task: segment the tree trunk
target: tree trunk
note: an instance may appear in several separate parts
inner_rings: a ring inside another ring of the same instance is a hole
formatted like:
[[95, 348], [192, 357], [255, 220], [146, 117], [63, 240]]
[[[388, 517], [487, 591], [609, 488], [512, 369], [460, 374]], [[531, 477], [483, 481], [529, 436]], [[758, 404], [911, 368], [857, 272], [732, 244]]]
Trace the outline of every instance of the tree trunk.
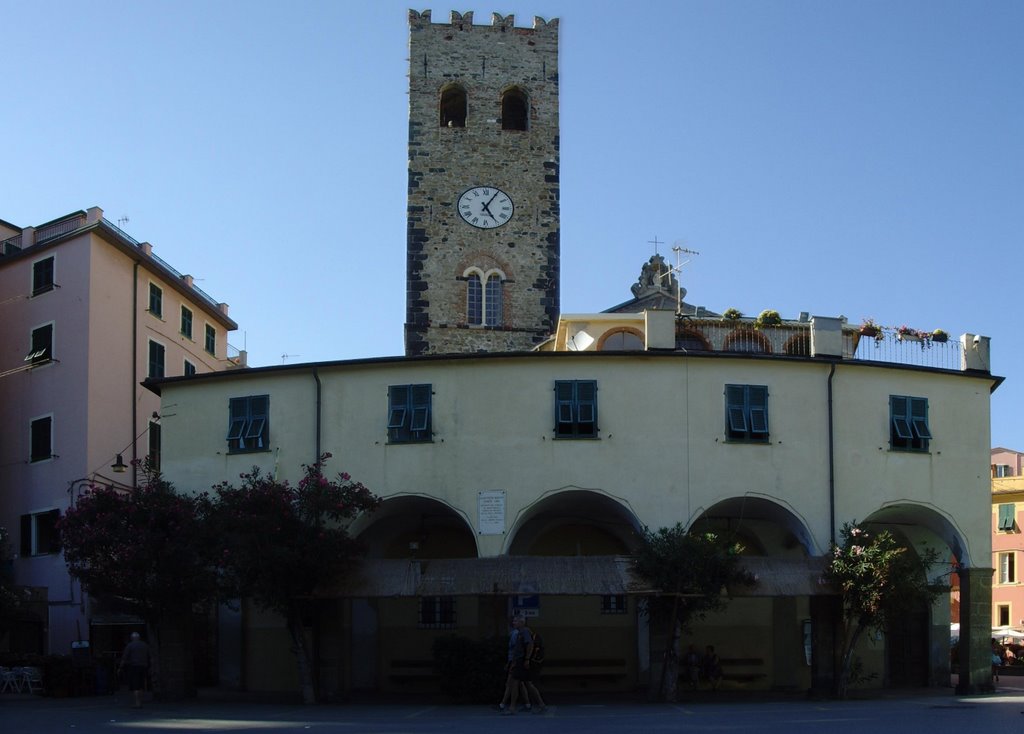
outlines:
[[852, 634], [844, 635], [844, 640], [839, 677], [837, 683], [836, 691], [839, 698], [844, 699], [847, 697], [850, 676], [851, 672], [854, 649], [864, 629], [863, 625], [859, 623], [854, 628]]
[[670, 632], [663, 658], [661, 681], [659, 688], [660, 699], [669, 702], [676, 702], [678, 687], [678, 649], [681, 626], [678, 618], [679, 596], [673, 598], [672, 610], [669, 618]]
[[310, 659], [305, 644], [305, 639], [301, 621], [302, 617], [294, 602], [288, 613], [287, 624], [296, 657], [300, 687], [304, 704], [316, 704], [316, 694], [314, 686]]
[[156, 631], [156, 645], [151, 645], [151, 678], [154, 682], [156, 696], [161, 700], [175, 701], [196, 696], [192, 639], [193, 635], [193, 622], [190, 605], [182, 605], [165, 611], [161, 615]]

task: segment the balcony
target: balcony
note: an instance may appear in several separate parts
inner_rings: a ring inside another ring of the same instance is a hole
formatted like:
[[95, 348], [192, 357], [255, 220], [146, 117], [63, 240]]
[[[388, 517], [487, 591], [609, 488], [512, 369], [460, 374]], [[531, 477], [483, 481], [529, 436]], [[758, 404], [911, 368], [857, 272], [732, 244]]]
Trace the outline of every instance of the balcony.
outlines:
[[[764, 354], [811, 357], [811, 322], [785, 322], [779, 325], [755, 328], [752, 320], [708, 320], [689, 318], [678, 321], [676, 333], [676, 347], [688, 351]], [[960, 371], [965, 369], [963, 349], [959, 340], [936, 342], [930, 339], [916, 339], [902, 338], [894, 333], [886, 333], [880, 338], [862, 336], [857, 329], [843, 326], [842, 331], [842, 359], [856, 360]]]

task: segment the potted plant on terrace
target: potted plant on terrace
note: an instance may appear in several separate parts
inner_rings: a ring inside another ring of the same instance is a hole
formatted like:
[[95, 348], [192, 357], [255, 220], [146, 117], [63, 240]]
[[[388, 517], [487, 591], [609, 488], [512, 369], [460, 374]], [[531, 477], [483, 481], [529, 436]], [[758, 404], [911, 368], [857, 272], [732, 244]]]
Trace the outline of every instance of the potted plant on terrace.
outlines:
[[742, 313], [738, 309], [734, 308], [729, 308], [724, 311], [722, 315], [724, 319], [732, 321], [738, 320], [742, 317]]
[[907, 326], [905, 324], [898, 327], [896, 330], [897, 339], [901, 341], [906, 341], [921, 342], [923, 337], [922, 332]]
[[931, 341], [937, 343], [944, 343], [948, 341], [949, 335], [947, 332], [941, 329], [935, 329], [931, 334]]
[[777, 326], [782, 324], [782, 319], [778, 311], [767, 309], [761, 312], [755, 320], [754, 327], [756, 329], [761, 329], [770, 326]]
[[865, 318], [859, 328], [859, 333], [863, 336], [873, 338], [878, 342], [882, 341], [884, 338], [884, 331], [883, 327], [874, 322], [872, 318]]

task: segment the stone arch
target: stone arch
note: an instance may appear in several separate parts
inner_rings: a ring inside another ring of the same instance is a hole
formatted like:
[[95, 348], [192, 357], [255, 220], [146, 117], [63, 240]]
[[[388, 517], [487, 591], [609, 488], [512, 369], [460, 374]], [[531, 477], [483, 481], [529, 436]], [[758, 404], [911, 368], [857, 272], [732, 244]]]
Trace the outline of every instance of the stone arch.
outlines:
[[465, 128], [468, 114], [468, 96], [465, 88], [461, 84], [453, 83], [442, 87], [439, 96], [439, 127]]
[[423, 495], [397, 495], [383, 500], [376, 511], [356, 519], [350, 527], [350, 533], [367, 547], [367, 557], [374, 558], [476, 558], [479, 554], [476, 535], [468, 518], [463, 512], [437, 499]]
[[675, 349], [689, 352], [700, 351], [712, 351], [711, 345], [702, 333], [694, 329], [681, 328], [677, 328], [675, 340]]
[[788, 355], [795, 356], [810, 356], [811, 352], [810, 345], [810, 336], [809, 332], [795, 334], [788, 338], [783, 346], [783, 352]]
[[511, 263], [496, 257], [493, 253], [482, 250], [474, 250], [466, 253], [460, 258], [451, 275], [456, 278], [465, 277], [470, 271], [475, 269], [482, 275], [494, 271], [500, 272], [504, 280], [515, 280], [514, 268]]
[[568, 487], [548, 493], [521, 511], [510, 526], [503, 552], [509, 555], [559, 556], [570, 555], [619, 555], [630, 554], [637, 548], [643, 533], [643, 526], [626, 502], [599, 490]]
[[600, 336], [596, 349], [600, 351], [609, 350], [633, 351], [645, 349], [645, 337], [642, 331], [633, 327], [624, 326], [612, 328]]
[[722, 351], [750, 353], [773, 353], [770, 341], [764, 334], [757, 330], [745, 328], [737, 328], [730, 333], [723, 342]]
[[[950, 517], [933, 506], [901, 500], [885, 504], [857, 523], [873, 532], [887, 530], [912, 553], [919, 553], [928, 547], [939, 551], [939, 561], [928, 570], [929, 581], [943, 585], [949, 585], [951, 593], [942, 595], [930, 605], [925, 604], [906, 610], [896, 618], [889, 619], [885, 631], [885, 677], [887, 685], [898, 687], [929, 685], [942, 681], [948, 684], [950, 649], [949, 623], [954, 620], [976, 632], [985, 631], [970, 643], [970, 649], [980, 648], [987, 656], [988, 638], [991, 621], [990, 610], [981, 610], [976, 605], [960, 606], [959, 601], [959, 573], [961, 568], [968, 570], [973, 561], [964, 535]], [[961, 662], [970, 654], [962, 648], [959, 652]], [[989, 568], [980, 569], [985, 576], [991, 573]]]
[[[950, 516], [940, 511], [933, 506], [906, 501], [897, 501], [884, 505], [861, 520], [859, 524], [881, 527], [906, 540], [910, 544], [928, 543], [934, 546], [945, 545], [961, 566], [969, 567], [979, 562], [972, 558], [965, 535]], [[988, 559], [983, 559], [980, 563], [985, 566]]]
[[821, 555], [822, 551], [809, 529], [809, 525], [794, 507], [775, 498], [748, 493], [742, 496], [726, 498], [696, 512], [690, 523], [690, 530], [712, 531], [743, 544], [747, 555], [807, 557]]
[[528, 130], [530, 106], [529, 97], [526, 91], [518, 86], [513, 86], [504, 90], [501, 95], [501, 125], [503, 130], [513, 130], [524, 131]]

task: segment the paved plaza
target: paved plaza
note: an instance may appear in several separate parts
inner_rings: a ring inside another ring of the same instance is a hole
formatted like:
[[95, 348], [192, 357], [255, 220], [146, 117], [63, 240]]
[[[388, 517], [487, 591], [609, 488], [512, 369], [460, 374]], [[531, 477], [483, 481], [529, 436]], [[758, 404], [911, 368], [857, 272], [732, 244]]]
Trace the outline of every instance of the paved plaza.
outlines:
[[554, 702], [544, 714], [502, 716], [488, 707], [420, 704], [361, 704], [305, 706], [250, 702], [201, 700], [172, 703], [150, 702], [140, 710], [131, 709], [128, 694], [123, 691], [116, 696], [64, 699], [9, 695], [0, 696], [0, 732], [7, 734], [156, 734], [163, 732], [250, 732], [257, 734], [305, 732], [351, 734], [404, 734], [436, 732], [446, 734], [503, 734], [507, 732], [613, 734], [628, 732], [758, 732], [786, 734], [875, 734], [913, 732], [962, 734], [971, 731], [1017, 731], [1024, 727], [1024, 678], [1018, 686], [1015, 680], [991, 695], [959, 697], [949, 689], [880, 694], [867, 699], [844, 701], [816, 701], [800, 699], [756, 701], [699, 701], [670, 704], [604, 701], [597, 694], [592, 701], [577, 697], [570, 702]]

